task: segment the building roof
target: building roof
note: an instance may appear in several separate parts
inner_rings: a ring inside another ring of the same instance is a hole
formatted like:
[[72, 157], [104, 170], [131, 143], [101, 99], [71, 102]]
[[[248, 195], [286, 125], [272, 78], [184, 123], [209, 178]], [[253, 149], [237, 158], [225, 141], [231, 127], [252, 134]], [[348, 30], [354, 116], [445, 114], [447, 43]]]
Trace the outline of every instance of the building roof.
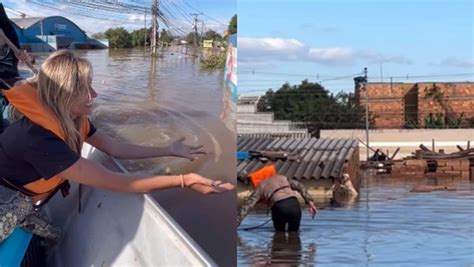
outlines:
[[33, 25], [49, 17], [26, 17], [24, 18], [12, 18], [11, 21], [12, 21], [20, 28], [24, 29], [28, 28]]
[[[328, 139], [306, 138], [294, 138], [290, 137], [270, 138], [238, 137], [237, 145], [238, 151], [284, 151], [299, 157], [299, 160], [284, 160], [280, 159], [272, 162], [275, 164], [278, 173], [294, 179], [329, 179], [340, 175], [344, 163], [349, 161], [358, 146], [358, 141], [354, 139]], [[248, 174], [264, 166], [268, 162], [263, 162], [258, 158], [237, 161], [237, 176], [240, 181], [245, 181]]]
[[238, 133], [238, 137], [245, 138], [275, 138], [279, 137], [304, 138], [311, 138], [311, 134], [306, 132], [280, 132], [270, 133], [266, 132], [268, 133], [241, 133], [243, 134]]
[[33, 17], [17, 18], [13, 18], [10, 20], [20, 28], [23, 29], [27, 29], [32, 26], [39, 22], [47, 20], [47, 19], [58, 18], [65, 20], [69, 22], [79, 29], [79, 30], [85, 34], [81, 28], [75, 23], [69, 19], [65, 17], [61, 16], [51, 16], [47, 17]]

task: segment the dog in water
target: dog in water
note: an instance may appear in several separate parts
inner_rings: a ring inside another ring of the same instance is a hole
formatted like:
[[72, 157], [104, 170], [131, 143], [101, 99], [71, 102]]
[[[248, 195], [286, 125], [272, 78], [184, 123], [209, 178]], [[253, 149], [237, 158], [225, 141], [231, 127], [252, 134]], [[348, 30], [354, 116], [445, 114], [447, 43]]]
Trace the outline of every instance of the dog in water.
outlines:
[[333, 193], [332, 194], [332, 198], [331, 202], [334, 204], [339, 205], [346, 205], [354, 203], [358, 196], [358, 193], [351, 182], [349, 174], [345, 173], [342, 173], [344, 174], [340, 177], [339, 177], [334, 180], [334, 184], [332, 188]]

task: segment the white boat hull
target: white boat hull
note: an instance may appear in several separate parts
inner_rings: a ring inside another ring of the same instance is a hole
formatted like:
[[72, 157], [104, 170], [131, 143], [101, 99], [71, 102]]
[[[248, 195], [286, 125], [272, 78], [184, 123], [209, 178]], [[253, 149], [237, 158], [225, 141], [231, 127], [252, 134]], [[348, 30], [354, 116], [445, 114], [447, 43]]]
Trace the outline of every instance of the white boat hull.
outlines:
[[[52, 249], [47, 265], [60, 266], [169, 266], [209, 266], [216, 265], [213, 261], [164, 210], [154, 199], [147, 195], [128, 193], [118, 193], [82, 186], [81, 207], [81, 214], [78, 210], [79, 206], [78, 185], [72, 184], [69, 197], [64, 198], [58, 193], [44, 208], [54, 224], [60, 226], [64, 231], [59, 244]], [[120, 171], [114, 164], [112, 159], [89, 145], [84, 145], [83, 154], [85, 158], [100, 162], [110, 168]]]

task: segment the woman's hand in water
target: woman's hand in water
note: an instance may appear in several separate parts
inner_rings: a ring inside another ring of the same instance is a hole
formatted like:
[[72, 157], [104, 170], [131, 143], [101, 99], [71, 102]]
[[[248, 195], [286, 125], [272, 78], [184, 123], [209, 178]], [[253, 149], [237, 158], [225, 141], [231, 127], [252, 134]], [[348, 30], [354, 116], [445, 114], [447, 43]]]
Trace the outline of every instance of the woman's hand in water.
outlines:
[[205, 194], [212, 193], [220, 193], [234, 189], [234, 185], [233, 185], [229, 183], [223, 183], [220, 181], [214, 181], [210, 179], [206, 178], [194, 173], [189, 174], [185, 175], [185, 186], [188, 187], [192, 188], [192, 189]]
[[309, 212], [311, 215], [312, 219], [314, 219], [314, 217], [315, 217], [317, 213], [317, 209], [313, 202], [314, 201], [310, 201], [308, 205]]
[[192, 160], [196, 159], [196, 155], [201, 154], [208, 154], [203, 150], [203, 146], [201, 145], [196, 146], [192, 146], [184, 144], [184, 142], [185, 138], [183, 137], [178, 140], [172, 143], [168, 148], [168, 149], [170, 156], [174, 156], [179, 157], [186, 158], [192, 161]]

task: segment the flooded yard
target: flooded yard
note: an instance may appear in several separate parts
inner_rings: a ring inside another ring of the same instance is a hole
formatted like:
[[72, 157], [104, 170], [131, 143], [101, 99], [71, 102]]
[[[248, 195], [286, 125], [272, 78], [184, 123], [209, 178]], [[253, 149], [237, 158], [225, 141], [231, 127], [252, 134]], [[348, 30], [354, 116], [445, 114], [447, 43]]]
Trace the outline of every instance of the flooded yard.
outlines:
[[[468, 180], [448, 183], [457, 191], [435, 191], [428, 193], [411, 193], [411, 188], [416, 184], [445, 184], [445, 182], [432, 180], [420, 181], [401, 179], [377, 179], [373, 178], [362, 187], [359, 201], [349, 206], [332, 206], [328, 203], [319, 203], [320, 211], [313, 221], [304, 210], [300, 233], [293, 234], [274, 234], [271, 222], [260, 228], [248, 231], [238, 230], [238, 264], [244, 266], [258, 266], [268, 264], [277, 264], [331, 266], [470, 266], [474, 263], [474, 184]], [[269, 218], [264, 211], [258, 211], [249, 215], [244, 221], [241, 228], [259, 225]]]

